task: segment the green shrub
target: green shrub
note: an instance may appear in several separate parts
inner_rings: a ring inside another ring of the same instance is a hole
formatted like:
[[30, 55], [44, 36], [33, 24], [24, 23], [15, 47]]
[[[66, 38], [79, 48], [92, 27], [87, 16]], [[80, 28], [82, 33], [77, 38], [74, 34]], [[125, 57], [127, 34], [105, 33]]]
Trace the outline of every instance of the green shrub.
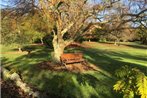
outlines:
[[106, 38], [102, 38], [98, 40], [100, 41], [98, 42], [107, 42]]
[[135, 95], [138, 95], [142, 97], [140, 98], [147, 98], [147, 76], [142, 72], [138, 69], [136, 68], [131, 68], [127, 66], [123, 66], [123, 67], [115, 71], [117, 72], [115, 73], [116, 75], [119, 79], [113, 87], [114, 90], [118, 92], [123, 94], [123, 98], [134, 98]]

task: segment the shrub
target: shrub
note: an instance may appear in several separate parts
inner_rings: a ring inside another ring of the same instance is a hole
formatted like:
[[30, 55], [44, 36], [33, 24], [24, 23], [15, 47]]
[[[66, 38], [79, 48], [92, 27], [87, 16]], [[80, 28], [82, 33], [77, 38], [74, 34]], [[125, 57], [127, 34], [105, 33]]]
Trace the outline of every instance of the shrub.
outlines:
[[100, 41], [98, 42], [107, 42], [106, 38], [102, 38], [98, 40]]
[[117, 72], [115, 73], [116, 75], [119, 79], [113, 87], [114, 90], [118, 92], [123, 94], [123, 98], [134, 98], [135, 95], [138, 95], [142, 97], [140, 98], [147, 98], [147, 76], [142, 72], [138, 69], [136, 68], [131, 68], [127, 66], [123, 66], [123, 67], [115, 71]]

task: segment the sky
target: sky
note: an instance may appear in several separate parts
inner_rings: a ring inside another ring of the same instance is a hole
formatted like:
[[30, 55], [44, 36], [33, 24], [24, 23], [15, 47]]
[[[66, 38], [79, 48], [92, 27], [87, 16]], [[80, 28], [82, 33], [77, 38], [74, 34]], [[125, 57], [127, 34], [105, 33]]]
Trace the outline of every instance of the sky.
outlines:
[[0, 5], [2, 9], [4, 6], [10, 5], [8, 4], [9, 0], [0, 0]]
[[[130, 4], [131, 13], [138, 13], [140, 10], [139, 10], [138, 4], [141, 7], [143, 6], [143, 3], [140, 2], [137, 3], [136, 2], [134, 3], [134, 2], [132, 2], [130, 3], [130, 0], [120, 0], [121, 3], [124, 5], [129, 5]], [[14, 7], [16, 5], [12, 3], [11, 1], [13, 1], [13, 0], [0, 0], [0, 8], [5, 8], [6, 6], [9, 6], [10, 7], [11, 6], [11, 7]], [[97, 4], [97, 3], [101, 3], [101, 2], [108, 2], [109, 0], [88, 0], [88, 3], [91, 3], [91, 4]], [[118, 1], [118, 0], [111, 0], [111, 1]], [[145, 5], [145, 8], [147, 8], [147, 4]], [[138, 0], [138, 1], [144, 1], [144, 0]], [[135, 1], [135, 0], [134, 0]], [[137, 0], [136, 1], [137, 1]]]

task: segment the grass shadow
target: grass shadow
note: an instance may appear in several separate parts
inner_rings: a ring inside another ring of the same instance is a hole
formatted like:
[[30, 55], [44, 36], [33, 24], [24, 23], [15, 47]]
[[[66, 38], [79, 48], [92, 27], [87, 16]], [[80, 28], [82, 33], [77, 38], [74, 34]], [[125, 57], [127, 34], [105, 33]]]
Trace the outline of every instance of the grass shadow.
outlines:
[[127, 65], [131, 66], [132, 67], [134, 66], [140, 69], [147, 74], [147, 67], [145, 66], [140, 65], [142, 64], [138, 64], [131, 62], [126, 62], [125, 59], [141, 60], [147, 61], [147, 58], [138, 56], [134, 56], [129, 54], [125, 52], [116, 52], [101, 50], [92, 48], [88, 48], [86, 49], [81, 49], [81, 50], [84, 54], [85, 55], [85, 59], [86, 59], [90, 62], [96, 65], [105, 71], [110, 72], [108, 73], [114, 74], [114, 71], [122, 66]]
[[23, 55], [18, 57], [12, 62], [8, 62], [8, 60], [7, 58], [3, 59], [3, 63], [4, 65], [9, 63], [10, 64], [9, 69], [12, 69], [17, 68], [21, 73], [23, 81], [24, 81], [30, 85], [30, 86], [35, 87], [41, 91], [42, 92], [46, 92], [42, 95], [43, 97], [44, 98], [50, 98], [48, 97], [55, 98], [107, 98], [116, 98], [114, 97], [118, 95], [113, 92], [112, 87], [114, 83], [114, 79], [111, 78], [99, 72], [79, 73], [62, 72], [58, 72], [47, 70], [43, 70], [36, 66], [36, 63], [43, 62], [41, 61], [47, 60], [50, 58], [50, 54], [51, 50], [49, 53], [48, 49], [42, 50], [43, 49], [39, 49], [33, 52], [32, 52], [30, 56], [26, 55]]
[[143, 49], [147, 49], [147, 45], [130, 45], [122, 44], [124, 45], [132, 48]]

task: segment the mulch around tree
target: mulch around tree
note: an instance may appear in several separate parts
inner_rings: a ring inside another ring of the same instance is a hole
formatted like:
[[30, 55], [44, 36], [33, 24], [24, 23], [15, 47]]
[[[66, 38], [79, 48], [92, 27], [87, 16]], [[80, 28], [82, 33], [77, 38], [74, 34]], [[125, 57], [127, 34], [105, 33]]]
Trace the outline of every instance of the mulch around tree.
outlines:
[[16, 85], [14, 81], [10, 80], [4, 80], [6, 81], [1, 80], [1, 97], [4, 98], [33, 98], [27, 94], [26, 94]]
[[79, 72], [92, 71], [96, 71], [97, 69], [98, 68], [94, 65], [87, 63], [78, 63], [68, 64], [65, 66], [60, 64], [56, 64], [50, 61], [46, 61], [42, 62], [36, 65], [40, 68], [39, 69], [47, 70], [56, 71], [62, 71], [75, 72]]

